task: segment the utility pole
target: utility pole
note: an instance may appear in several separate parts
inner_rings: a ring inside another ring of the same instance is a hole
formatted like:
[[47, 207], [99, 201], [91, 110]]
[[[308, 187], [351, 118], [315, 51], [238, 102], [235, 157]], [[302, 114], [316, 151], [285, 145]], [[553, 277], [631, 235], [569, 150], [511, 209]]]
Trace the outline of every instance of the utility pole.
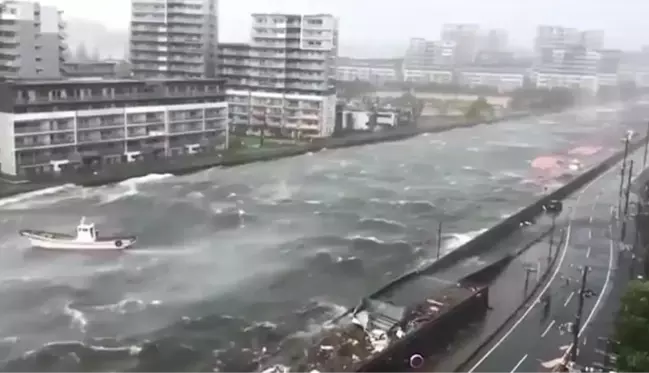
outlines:
[[623, 187], [625, 175], [626, 166], [626, 162], [628, 154], [629, 144], [629, 135], [627, 134], [624, 139], [625, 143], [624, 148], [624, 153], [622, 163], [620, 183], [619, 191], [618, 206], [618, 217], [621, 211], [623, 194]]
[[578, 353], [579, 340], [579, 336], [585, 295], [587, 275], [589, 271], [589, 266], [584, 266], [582, 274], [581, 288], [579, 293], [578, 308], [575, 320], [572, 331], [573, 333], [573, 344], [571, 354], [571, 359], [574, 363], [576, 361]]
[[628, 179], [625, 194], [625, 201], [623, 214], [621, 218], [622, 222], [621, 233], [621, 239], [622, 243], [624, 243], [626, 236], [627, 223], [627, 219], [629, 204], [629, 200], [631, 188], [631, 181], [633, 170], [633, 160], [630, 161], [628, 176]]
[[441, 258], [440, 257], [442, 242], [442, 222], [440, 221], [438, 225], [437, 238], [437, 259]]
[[529, 285], [529, 277], [531, 273], [535, 271], [535, 267], [534, 269], [531, 265], [527, 265], [525, 268], [525, 272], [524, 293], [524, 297], [527, 293], [527, 292]]
[[647, 160], [649, 144], [649, 121], [647, 127], [647, 132], [645, 136], [645, 142], [643, 160], [643, 164], [642, 166], [643, 170], [645, 169]]
[[550, 238], [548, 254], [548, 263], [549, 265], [552, 259], [552, 249], [554, 242], [554, 237], [556, 222], [556, 216], [553, 212], [552, 217], [552, 223], [550, 231]]

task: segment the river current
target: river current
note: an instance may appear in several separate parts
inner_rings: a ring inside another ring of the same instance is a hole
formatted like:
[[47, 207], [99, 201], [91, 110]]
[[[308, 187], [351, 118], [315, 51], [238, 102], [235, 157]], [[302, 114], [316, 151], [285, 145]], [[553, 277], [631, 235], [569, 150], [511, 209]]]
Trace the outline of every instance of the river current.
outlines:
[[[447, 253], [530, 202], [546, 189], [557, 187], [580, 167], [589, 166], [622, 146], [619, 140], [627, 128], [646, 129], [636, 113], [619, 114], [590, 111], [508, 122], [421, 136], [405, 141], [321, 152], [276, 161], [205, 171], [188, 176], [152, 175], [98, 188], [63, 186], [0, 200], [0, 355], [3, 371], [248, 371], [258, 369], [257, 361], [320, 331], [324, 322], [356, 303], [361, 297], [407, 271], [432, 262], [436, 249], [438, 221], [443, 223], [443, 251]], [[82, 215], [97, 223], [102, 234], [133, 233], [139, 236], [137, 247], [124, 253], [91, 254], [48, 252], [32, 248], [16, 234], [21, 227], [72, 232]]]

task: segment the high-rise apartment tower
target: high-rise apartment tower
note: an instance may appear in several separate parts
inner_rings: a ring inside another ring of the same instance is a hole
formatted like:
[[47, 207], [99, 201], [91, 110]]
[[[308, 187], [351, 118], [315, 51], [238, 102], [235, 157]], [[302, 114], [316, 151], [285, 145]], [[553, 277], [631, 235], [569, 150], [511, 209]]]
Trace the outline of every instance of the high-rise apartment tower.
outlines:
[[132, 0], [129, 55], [133, 68], [133, 75], [142, 78], [211, 78], [217, 75], [218, 43], [218, 7], [217, 0]]
[[20, 1], [5, 1], [0, 6], [0, 76], [11, 78], [57, 78], [61, 76], [64, 65], [65, 39], [65, 25], [62, 19], [62, 12], [53, 6], [42, 6], [38, 2]]

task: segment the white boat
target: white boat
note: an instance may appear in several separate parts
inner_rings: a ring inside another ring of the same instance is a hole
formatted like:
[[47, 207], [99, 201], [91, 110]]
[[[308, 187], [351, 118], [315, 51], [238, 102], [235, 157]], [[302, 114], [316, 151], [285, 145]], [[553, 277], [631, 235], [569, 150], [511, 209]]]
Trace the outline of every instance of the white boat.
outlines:
[[33, 246], [46, 249], [67, 250], [123, 250], [132, 246], [136, 241], [136, 236], [123, 236], [101, 237], [95, 227], [94, 223], [86, 223], [83, 217], [80, 223], [77, 227], [75, 235], [48, 232], [36, 230], [20, 230], [20, 235], [27, 238]]

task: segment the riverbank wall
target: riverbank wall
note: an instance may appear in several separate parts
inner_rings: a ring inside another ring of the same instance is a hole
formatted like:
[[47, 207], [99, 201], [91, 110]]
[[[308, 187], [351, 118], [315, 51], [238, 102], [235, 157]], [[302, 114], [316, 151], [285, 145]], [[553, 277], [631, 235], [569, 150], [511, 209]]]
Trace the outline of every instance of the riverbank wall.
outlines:
[[101, 169], [94, 172], [79, 172], [56, 175], [43, 175], [26, 183], [9, 185], [4, 183], [0, 187], [0, 198], [66, 184], [73, 184], [86, 187], [102, 186], [152, 174], [172, 174], [177, 176], [189, 174], [215, 167], [231, 167], [256, 162], [271, 161], [316, 152], [327, 149], [334, 149], [388, 142], [400, 141], [411, 138], [424, 133], [436, 133], [461, 128], [468, 128], [480, 125], [487, 125], [503, 121], [521, 119], [533, 114], [526, 112], [517, 112], [489, 120], [453, 122], [445, 123], [435, 127], [422, 128], [415, 126], [405, 126], [388, 131], [380, 132], [357, 134], [346, 137], [319, 139], [307, 144], [263, 149], [257, 149], [253, 152], [230, 153], [228, 152], [193, 155], [147, 160], [124, 164], [104, 165]]
[[[595, 166], [586, 171], [561, 187], [543, 196], [534, 202], [516, 212], [466, 243], [438, 259], [426, 267], [407, 273], [382, 287], [368, 296], [374, 298], [390, 292], [396, 287], [405, 286], [410, 281], [421, 274], [431, 274], [450, 267], [465, 259], [480, 255], [488, 251], [496, 244], [502, 241], [528, 222], [532, 221], [545, 212], [545, 208], [551, 201], [563, 200], [602, 174], [622, 160], [624, 156], [624, 151], [620, 150]], [[630, 143], [629, 152], [635, 151], [644, 144], [645, 138]]]

